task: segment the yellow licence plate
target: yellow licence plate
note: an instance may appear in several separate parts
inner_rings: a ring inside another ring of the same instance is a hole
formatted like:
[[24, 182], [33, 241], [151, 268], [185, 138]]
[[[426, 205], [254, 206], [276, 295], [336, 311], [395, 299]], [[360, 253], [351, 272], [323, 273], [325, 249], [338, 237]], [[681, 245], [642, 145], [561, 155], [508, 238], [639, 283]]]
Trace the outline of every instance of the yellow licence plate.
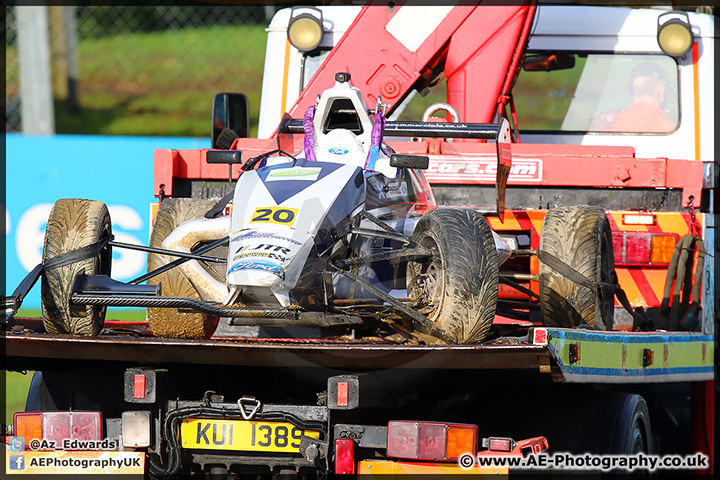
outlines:
[[289, 423], [283, 422], [274, 422], [231, 420], [187, 419], [181, 422], [181, 447], [189, 449], [200, 449], [299, 453], [300, 439], [303, 435], [319, 439], [319, 432], [312, 430], [304, 430]]

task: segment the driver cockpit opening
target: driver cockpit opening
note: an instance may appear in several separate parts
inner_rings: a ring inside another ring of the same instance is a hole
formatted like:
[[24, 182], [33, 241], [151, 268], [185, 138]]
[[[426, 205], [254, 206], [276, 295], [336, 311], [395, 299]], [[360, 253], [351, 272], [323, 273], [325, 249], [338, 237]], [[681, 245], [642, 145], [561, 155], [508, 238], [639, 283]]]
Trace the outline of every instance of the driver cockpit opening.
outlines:
[[343, 129], [351, 131], [354, 135], [361, 135], [364, 131], [357, 111], [351, 99], [345, 98], [337, 98], [333, 100], [323, 124], [322, 133], [327, 134], [330, 130]]

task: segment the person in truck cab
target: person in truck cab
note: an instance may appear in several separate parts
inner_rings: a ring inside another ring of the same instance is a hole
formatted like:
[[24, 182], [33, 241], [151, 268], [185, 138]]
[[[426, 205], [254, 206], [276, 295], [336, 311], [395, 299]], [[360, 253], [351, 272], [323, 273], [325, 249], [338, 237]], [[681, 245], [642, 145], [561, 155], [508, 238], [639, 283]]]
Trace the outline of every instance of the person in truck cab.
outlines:
[[630, 74], [630, 87], [634, 102], [624, 110], [613, 124], [613, 131], [620, 132], [639, 132], [662, 133], [672, 131], [677, 127], [668, 117], [663, 109], [669, 84], [668, 76], [664, 69], [654, 63], [647, 62], [636, 66]]

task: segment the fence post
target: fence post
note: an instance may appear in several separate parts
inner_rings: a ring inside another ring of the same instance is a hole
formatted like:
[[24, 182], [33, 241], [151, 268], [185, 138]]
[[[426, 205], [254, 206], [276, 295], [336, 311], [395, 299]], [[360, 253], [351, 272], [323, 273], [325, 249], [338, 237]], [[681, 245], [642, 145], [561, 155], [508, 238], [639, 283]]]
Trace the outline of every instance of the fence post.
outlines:
[[48, 6], [16, 6], [18, 33], [18, 47], [22, 109], [22, 126], [24, 134], [39, 134], [50, 135], [55, 133], [54, 118], [54, 112], [50, 66], [48, 23]]
[[68, 94], [67, 103], [68, 109], [72, 112], [78, 111], [80, 107], [77, 93], [78, 87], [79, 70], [78, 51], [78, 41], [77, 6], [65, 6], [64, 11], [65, 31], [67, 36], [68, 56]]
[[49, 6], [49, 15], [51, 66], [54, 96], [59, 100], [65, 100], [66, 107], [72, 112], [77, 112], [79, 108], [77, 93], [78, 63], [77, 54], [77, 22], [75, 16], [77, 7], [71, 6]]
[[61, 6], [48, 6], [51, 71], [54, 97], [60, 100], [66, 99], [68, 90], [68, 47], [66, 25], [64, 19], [64, 11], [65, 7]]

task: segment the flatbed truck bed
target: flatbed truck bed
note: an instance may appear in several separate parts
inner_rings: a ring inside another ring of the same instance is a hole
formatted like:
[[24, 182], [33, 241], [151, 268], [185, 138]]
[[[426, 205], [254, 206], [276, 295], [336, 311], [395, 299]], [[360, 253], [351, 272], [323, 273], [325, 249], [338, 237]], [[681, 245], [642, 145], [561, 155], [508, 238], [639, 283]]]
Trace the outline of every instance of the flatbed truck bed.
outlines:
[[527, 335], [499, 337], [487, 343], [470, 345], [412, 345], [374, 339], [366, 340], [343, 337], [336, 339], [298, 338], [237, 338], [185, 339], [157, 338], [149, 334], [146, 322], [129, 322], [107, 321], [105, 333], [95, 337], [43, 334], [42, 320], [17, 317], [8, 322], [5, 338], [5, 363], [8, 370], [29, 370], [58, 369], [63, 362], [84, 361], [106, 361], [128, 364], [165, 366], [186, 364], [249, 367], [329, 368], [359, 372], [392, 368], [444, 370], [528, 370], [550, 375], [554, 381], [580, 383], [657, 383], [677, 381], [706, 381], [714, 379], [714, 339], [712, 335], [676, 332], [606, 332], [578, 329], [548, 328], [530, 328]]
[[392, 342], [340, 339], [290, 338], [240, 338], [182, 339], [160, 338], [144, 334], [147, 329], [147, 322], [123, 322], [105, 321], [106, 333], [93, 337], [81, 337], [62, 334], [56, 335], [43, 333], [42, 320], [16, 317], [10, 320], [5, 338], [6, 350], [6, 369], [40, 370], [47, 366], [58, 367], [57, 362], [77, 360], [96, 360], [160, 365], [175, 364], [228, 365], [250, 367], [325, 367], [363, 371], [391, 368], [452, 369], [537, 369], [550, 364], [552, 356], [547, 347], [512, 341], [475, 345], [409, 345]]

